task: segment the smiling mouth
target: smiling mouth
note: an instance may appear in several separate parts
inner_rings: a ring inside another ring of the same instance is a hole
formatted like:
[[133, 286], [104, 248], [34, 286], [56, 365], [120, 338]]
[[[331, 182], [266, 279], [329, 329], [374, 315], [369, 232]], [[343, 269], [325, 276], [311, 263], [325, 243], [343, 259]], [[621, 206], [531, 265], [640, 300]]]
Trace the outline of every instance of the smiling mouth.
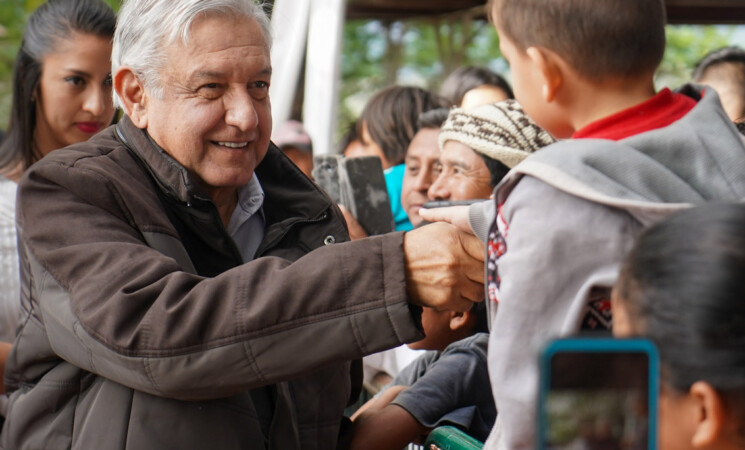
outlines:
[[213, 141], [216, 145], [225, 147], [233, 149], [240, 149], [245, 147], [248, 145], [248, 141], [240, 142], [231, 142]]

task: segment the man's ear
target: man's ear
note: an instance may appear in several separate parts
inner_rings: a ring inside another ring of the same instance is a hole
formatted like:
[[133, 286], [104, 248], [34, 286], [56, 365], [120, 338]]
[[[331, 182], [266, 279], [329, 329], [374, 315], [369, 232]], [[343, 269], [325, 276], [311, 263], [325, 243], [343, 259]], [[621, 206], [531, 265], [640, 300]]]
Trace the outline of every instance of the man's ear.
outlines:
[[542, 95], [545, 102], [550, 103], [556, 98], [558, 91], [564, 82], [564, 66], [563, 62], [554, 52], [542, 47], [529, 47], [526, 51], [528, 56], [538, 71], [542, 84]]
[[125, 66], [118, 69], [113, 78], [113, 86], [123, 104], [125, 114], [132, 120], [133, 124], [139, 128], [143, 129], [147, 127], [147, 114], [146, 95], [143, 83], [139, 79], [133, 71], [128, 67]]
[[698, 419], [691, 443], [694, 448], [700, 448], [709, 447], [721, 439], [727, 419], [726, 414], [726, 409], [723, 400], [717, 391], [709, 384], [702, 381], [698, 381], [692, 385], [689, 392], [689, 396], [693, 401], [695, 406], [698, 410]]

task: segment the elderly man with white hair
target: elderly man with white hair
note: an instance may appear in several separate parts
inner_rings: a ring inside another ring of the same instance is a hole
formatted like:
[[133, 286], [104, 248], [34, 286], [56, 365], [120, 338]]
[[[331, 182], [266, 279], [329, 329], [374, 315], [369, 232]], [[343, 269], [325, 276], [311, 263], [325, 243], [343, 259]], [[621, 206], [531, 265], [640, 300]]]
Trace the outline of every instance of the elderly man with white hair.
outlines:
[[22, 320], [5, 374], [10, 397], [9, 413], [1, 435], [2, 448], [231, 449], [331, 449], [343, 446], [346, 426], [341, 414], [351, 395], [350, 361], [366, 354], [421, 339], [420, 305], [464, 311], [483, 297], [483, 247], [474, 239], [445, 224], [351, 242], [338, 208], [270, 142], [270, 40], [266, 15], [252, 0], [128, 0], [122, 7], [113, 47], [113, 83], [124, 118], [85, 143], [59, 150], [32, 167], [20, 182], [17, 219], [22, 277]]

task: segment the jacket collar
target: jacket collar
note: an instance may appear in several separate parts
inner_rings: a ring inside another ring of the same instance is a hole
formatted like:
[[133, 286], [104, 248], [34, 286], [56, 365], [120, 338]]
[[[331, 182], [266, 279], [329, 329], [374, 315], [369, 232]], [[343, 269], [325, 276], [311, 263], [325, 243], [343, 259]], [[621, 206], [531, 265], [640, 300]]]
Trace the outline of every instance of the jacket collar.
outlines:
[[[282, 222], [288, 220], [314, 220], [320, 217], [332, 204], [331, 200], [291, 162], [274, 144], [270, 143], [269, 151], [255, 171], [265, 193], [264, 210], [268, 224]], [[188, 203], [196, 199], [209, 200], [208, 196], [183, 166], [174, 159], [152, 140], [146, 131], [135, 126], [126, 115], [116, 125], [117, 136], [143, 163], [163, 192], [181, 202]]]
[[192, 178], [186, 169], [153, 141], [146, 131], [135, 126], [126, 114], [116, 125], [117, 136], [143, 163], [162, 191], [181, 202], [190, 203], [195, 197], [205, 199], [209, 198], [206, 193], [202, 190]]
[[256, 169], [255, 173], [265, 192], [264, 209], [268, 224], [294, 220], [316, 220], [321, 218], [333, 204], [332, 200], [312, 181], [301, 172], [272, 142], [265, 157]]

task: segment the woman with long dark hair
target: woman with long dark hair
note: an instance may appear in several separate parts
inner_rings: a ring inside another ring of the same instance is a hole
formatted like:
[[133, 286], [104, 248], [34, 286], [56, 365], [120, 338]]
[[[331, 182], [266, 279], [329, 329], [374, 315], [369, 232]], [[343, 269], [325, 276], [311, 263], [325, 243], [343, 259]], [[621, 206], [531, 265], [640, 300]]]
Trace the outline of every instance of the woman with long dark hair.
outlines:
[[393, 215], [397, 231], [407, 231], [414, 228], [401, 204], [401, 186], [405, 169], [404, 160], [409, 145], [419, 129], [418, 120], [421, 113], [442, 107], [449, 106], [447, 101], [428, 91], [417, 87], [405, 86], [391, 86], [377, 92], [367, 103], [357, 123], [363, 154], [380, 157], [383, 168]]
[[[112, 122], [114, 110], [111, 88], [111, 43], [117, 18], [112, 9], [100, 0], [49, 0], [34, 11], [29, 18], [15, 63], [13, 75], [13, 95], [10, 124], [0, 149], [0, 341], [13, 342], [19, 311], [19, 279], [14, 217], [16, 183], [29, 166], [53, 150], [86, 140]], [[0, 346], [0, 360], [4, 365], [9, 345]]]

